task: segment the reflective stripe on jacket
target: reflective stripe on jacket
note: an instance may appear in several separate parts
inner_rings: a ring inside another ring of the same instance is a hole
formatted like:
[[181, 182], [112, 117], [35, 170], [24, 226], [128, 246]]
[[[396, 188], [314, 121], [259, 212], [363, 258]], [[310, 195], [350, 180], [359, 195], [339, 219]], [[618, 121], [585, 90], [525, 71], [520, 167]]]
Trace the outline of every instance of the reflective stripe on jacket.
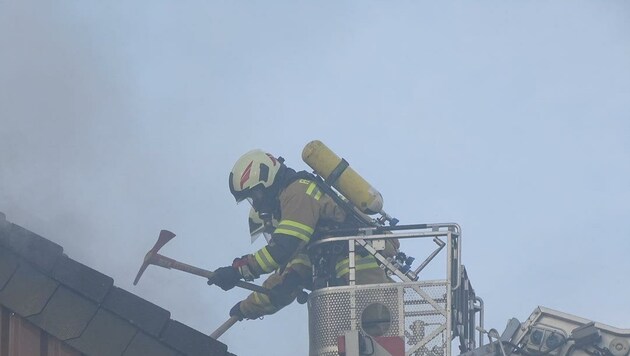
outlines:
[[289, 184], [279, 195], [280, 211], [280, 221], [272, 236], [270, 243], [248, 257], [248, 264], [253, 274], [257, 276], [272, 272], [288, 263], [290, 259], [305, 247], [313, 235], [318, 224], [327, 222], [340, 223], [344, 221], [346, 216], [342, 209], [327, 195], [322, 193], [315, 182], [305, 179], [299, 179]]
[[[379, 265], [375, 257], [370, 255], [364, 257], [359, 255], [355, 255], [355, 269], [357, 272], [360, 271], [372, 269], [380, 269]], [[341, 278], [349, 273], [349, 258], [345, 257], [336, 264], [335, 269], [337, 278]]]

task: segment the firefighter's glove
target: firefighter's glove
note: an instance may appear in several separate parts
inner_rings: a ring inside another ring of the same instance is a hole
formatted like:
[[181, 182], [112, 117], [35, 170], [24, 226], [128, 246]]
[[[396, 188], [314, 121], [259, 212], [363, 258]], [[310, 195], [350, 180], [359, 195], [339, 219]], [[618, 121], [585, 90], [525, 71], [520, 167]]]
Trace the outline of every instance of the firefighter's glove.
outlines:
[[246, 281], [252, 281], [260, 276], [254, 274], [248, 264], [248, 261], [251, 255], [246, 255], [239, 258], [236, 258], [233, 260], [232, 267], [235, 268]]
[[214, 271], [214, 275], [208, 280], [208, 284], [210, 285], [214, 284], [226, 291], [231, 289], [235, 287], [236, 283], [242, 278], [238, 270], [231, 266], [227, 266], [225, 267], [221, 267]]
[[239, 321], [242, 321], [244, 318], [244, 316], [240, 308], [241, 302], [236, 303], [231, 309], [229, 313], [230, 317], [237, 317]]

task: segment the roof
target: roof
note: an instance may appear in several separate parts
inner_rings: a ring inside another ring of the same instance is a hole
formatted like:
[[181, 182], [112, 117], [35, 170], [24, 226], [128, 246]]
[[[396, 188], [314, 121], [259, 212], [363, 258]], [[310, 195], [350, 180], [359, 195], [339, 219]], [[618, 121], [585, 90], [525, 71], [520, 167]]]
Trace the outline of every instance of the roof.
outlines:
[[76, 261], [64, 254], [61, 246], [22, 227], [7, 221], [4, 214], [0, 212], [0, 304], [67, 345], [87, 355], [115, 355], [128, 356], [139, 355], [172, 356], [195, 355], [214, 356], [233, 355], [227, 351], [226, 345], [182, 323], [170, 318], [170, 312], [134, 294], [115, 286], [112, 278]]

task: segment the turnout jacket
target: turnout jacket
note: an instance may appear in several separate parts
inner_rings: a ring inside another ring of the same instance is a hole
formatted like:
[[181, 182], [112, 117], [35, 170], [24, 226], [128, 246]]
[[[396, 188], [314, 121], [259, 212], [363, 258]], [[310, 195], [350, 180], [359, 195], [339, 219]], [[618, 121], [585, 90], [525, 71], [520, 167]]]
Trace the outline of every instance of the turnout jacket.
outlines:
[[277, 269], [285, 267], [311, 240], [318, 226], [327, 224], [334, 225], [341, 223], [345, 220], [346, 214], [331, 198], [320, 190], [315, 182], [307, 179], [298, 179], [288, 184], [279, 194], [279, 213], [277, 219], [279, 223], [273, 234], [269, 244], [252, 254], [247, 256], [247, 263], [250, 270], [256, 277], [272, 272]]
[[[345, 212], [327, 195], [321, 192], [314, 181], [303, 178], [292, 181], [279, 195], [280, 210], [278, 215], [274, 216], [279, 222], [268, 245], [247, 256], [247, 262], [250, 272], [258, 277], [262, 274], [274, 272], [263, 282], [263, 286], [270, 289], [282, 283], [286, 276], [292, 273], [297, 273], [303, 282], [301, 286], [294, 286], [295, 290], [287, 291], [290, 297], [274, 304], [266, 294], [254, 292], [240, 303], [240, 309], [245, 318], [252, 319], [273, 314], [292, 302], [303, 287], [311, 289], [312, 269], [310, 259], [306, 252], [306, 246], [320, 228], [343, 224], [346, 218]], [[391, 281], [374, 257], [355, 255], [356, 275], [357, 284], [385, 283]], [[339, 259], [335, 266], [337, 277], [345, 280], [348, 276], [348, 257]], [[388, 244], [388, 251], [384, 251], [387, 256], [395, 255], [398, 245], [397, 240], [394, 245]]]

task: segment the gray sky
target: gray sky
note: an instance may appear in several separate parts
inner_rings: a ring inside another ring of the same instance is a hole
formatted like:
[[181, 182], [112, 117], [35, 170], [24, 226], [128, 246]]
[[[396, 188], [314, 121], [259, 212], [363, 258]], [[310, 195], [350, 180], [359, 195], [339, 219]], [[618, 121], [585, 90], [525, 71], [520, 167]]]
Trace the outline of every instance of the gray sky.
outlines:
[[[290, 167], [307, 169], [300, 157], [302, 147], [313, 138], [323, 140], [384, 194], [386, 210], [404, 223], [459, 222], [464, 232], [463, 259], [476, 290], [486, 303], [486, 326], [502, 330], [510, 316], [524, 320], [538, 304], [620, 327], [630, 328], [629, 284], [630, 144], [630, 1], [396, 1], [297, 2], [293, 1], [58, 1], [2, 0], [0, 6], [0, 209], [10, 219], [62, 245], [69, 256], [114, 277], [116, 284], [172, 311], [172, 317], [209, 334], [227, 318], [229, 308], [247, 293], [208, 287], [201, 278], [150, 267], [137, 287], [131, 284], [144, 255], [164, 227], [179, 235], [163, 249], [165, 255], [210, 269], [229, 264], [233, 258], [260, 248], [249, 244], [246, 205], [234, 205], [226, 180], [234, 161], [247, 150], [258, 147], [286, 158]], [[221, 338], [238, 355], [305, 355], [308, 345], [306, 308], [296, 304], [271, 317], [237, 324]], [[403, 245], [404, 251], [421, 259], [429, 251], [413, 243]]]

